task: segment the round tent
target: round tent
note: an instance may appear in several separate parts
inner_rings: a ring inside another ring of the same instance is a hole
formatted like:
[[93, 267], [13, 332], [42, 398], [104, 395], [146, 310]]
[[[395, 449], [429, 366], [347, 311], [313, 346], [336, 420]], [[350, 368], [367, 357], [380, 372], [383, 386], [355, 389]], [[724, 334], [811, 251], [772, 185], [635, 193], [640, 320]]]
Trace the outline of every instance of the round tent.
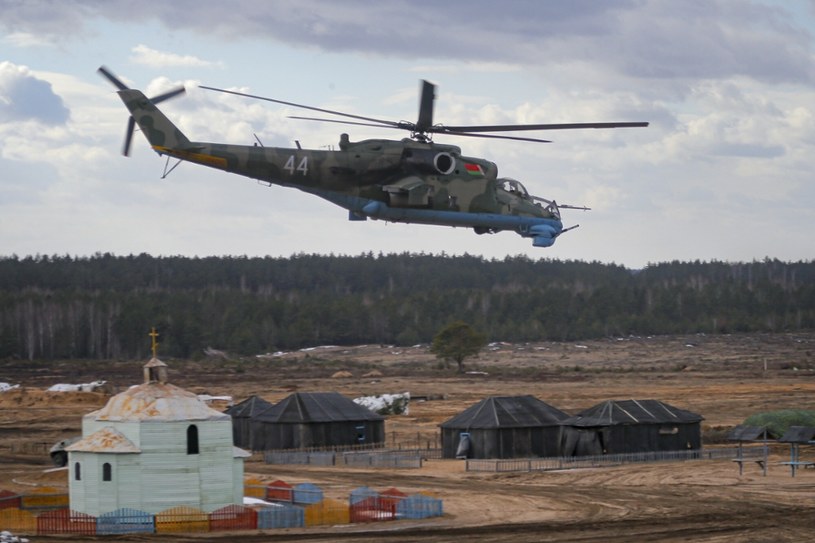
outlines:
[[234, 446], [242, 447], [251, 450], [260, 450], [254, 446], [251, 430], [251, 420], [255, 417], [264, 412], [273, 406], [273, 404], [256, 395], [253, 395], [241, 402], [227, 409], [225, 413], [232, 417], [233, 439]]
[[384, 417], [373, 412], [336, 392], [302, 393], [298, 392], [290, 395], [272, 407], [252, 419], [253, 446], [261, 450], [286, 449], [371, 444], [384, 442]]
[[464, 457], [469, 458], [514, 458], [554, 456], [558, 454], [560, 439], [560, 422], [569, 416], [556, 408], [530, 395], [503, 397], [496, 396], [487, 398], [473, 405], [454, 417], [441, 424], [443, 457], [448, 458]]
[[576, 456], [701, 449], [701, 426], [702, 416], [670, 405], [657, 400], [609, 400], [586, 410], [575, 416], [563, 421], [562, 446], [562, 456]]

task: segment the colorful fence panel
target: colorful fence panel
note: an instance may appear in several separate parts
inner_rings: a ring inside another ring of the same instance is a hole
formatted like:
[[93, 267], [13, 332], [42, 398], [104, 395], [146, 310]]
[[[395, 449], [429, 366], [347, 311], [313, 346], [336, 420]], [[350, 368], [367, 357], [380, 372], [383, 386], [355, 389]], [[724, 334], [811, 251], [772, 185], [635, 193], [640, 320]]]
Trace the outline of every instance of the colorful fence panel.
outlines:
[[419, 519], [442, 516], [443, 512], [442, 500], [419, 494], [410, 496], [399, 501], [397, 505], [397, 516], [401, 519]]
[[86, 535], [96, 535], [96, 527], [97, 519], [93, 516], [67, 509], [50, 511], [37, 515], [37, 535], [44, 535], [67, 534]]
[[369, 487], [359, 487], [351, 491], [349, 495], [349, 504], [352, 505], [371, 498], [378, 498], [380, 495], [380, 493], [374, 490]]
[[10, 530], [16, 533], [33, 534], [37, 531], [37, 518], [35, 514], [31, 512], [14, 508], [0, 509], [0, 529]]
[[396, 515], [398, 503], [400, 502], [408, 496], [407, 494], [395, 488], [391, 487], [391, 488], [384, 490], [380, 492], [380, 500], [381, 500], [383, 509], [392, 512], [394, 516]]
[[293, 502], [299, 504], [312, 504], [317, 503], [323, 500], [323, 491], [315, 485], [311, 483], [301, 483], [294, 486], [293, 491]]
[[209, 518], [210, 522], [209, 527], [210, 531], [243, 530], [254, 530], [257, 526], [257, 512], [250, 508], [237, 505], [230, 505], [209, 513]]
[[130, 533], [155, 533], [155, 520], [154, 516], [146, 512], [129, 508], [121, 508], [114, 511], [102, 514], [97, 519], [97, 526], [96, 531], [97, 535], [129, 534]]
[[265, 507], [257, 511], [257, 529], [300, 528], [305, 526], [305, 516], [303, 508], [291, 505], [282, 505], [274, 507]]
[[265, 499], [271, 501], [289, 502], [290, 504], [293, 500], [293, 486], [281, 480], [277, 480], [266, 485], [266, 495]]
[[156, 533], [182, 533], [205, 532], [209, 531], [209, 519], [207, 514], [199, 509], [184, 506], [180, 506], [160, 512], [155, 517]]
[[39, 487], [32, 490], [30, 494], [22, 496], [20, 509], [67, 509], [69, 506], [69, 495], [62, 490], [54, 487]]
[[346, 524], [350, 523], [350, 514], [348, 504], [338, 500], [326, 499], [318, 503], [313, 503], [305, 508], [305, 526], [331, 525]]
[[261, 499], [265, 499], [266, 495], [266, 486], [264, 482], [256, 478], [248, 478], [244, 480], [244, 496]]
[[395, 518], [395, 511], [389, 511], [384, 505], [380, 493], [368, 487], [361, 487], [351, 491], [349, 498], [349, 518], [351, 523], [370, 522], [385, 520], [391, 520]]
[[7, 490], [0, 490], [0, 509], [12, 508], [19, 509], [21, 508], [21, 496], [14, 492]]

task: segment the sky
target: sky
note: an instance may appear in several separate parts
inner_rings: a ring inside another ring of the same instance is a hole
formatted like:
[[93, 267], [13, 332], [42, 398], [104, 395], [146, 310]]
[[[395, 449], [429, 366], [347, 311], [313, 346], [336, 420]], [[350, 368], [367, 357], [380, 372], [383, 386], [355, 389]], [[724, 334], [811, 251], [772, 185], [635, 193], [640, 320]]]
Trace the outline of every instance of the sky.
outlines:
[[[0, 256], [130, 254], [190, 256], [395, 253], [467, 254], [499, 259], [509, 256], [616, 263], [633, 269], [668, 261], [811, 261], [815, 252], [815, 0], [426, 1], [422, 0], [134, 1], [0, 0]], [[464, 155], [485, 158], [498, 164], [499, 176], [519, 179], [532, 194], [592, 210], [563, 210], [564, 227], [580, 224], [545, 250], [511, 232], [480, 236], [465, 228], [348, 221], [346, 210], [294, 189], [262, 185], [250, 179], [184, 162], [163, 179], [166, 159], [152, 151], [141, 134], [135, 133], [130, 158], [120, 155], [128, 116], [110, 83], [95, 72], [103, 64], [129, 85], [153, 96], [183, 83], [188, 93], [159, 105], [191, 140], [252, 145], [257, 137], [268, 147], [336, 148], [341, 131], [354, 139], [403, 137], [391, 130], [289, 119], [306, 111], [202, 90], [197, 85], [220, 87], [361, 115], [398, 121], [417, 119], [420, 79], [436, 83], [435, 121], [448, 125], [649, 121], [649, 128], [555, 131], [528, 135], [554, 140], [548, 144], [436, 136], [434, 141], [461, 146]]]

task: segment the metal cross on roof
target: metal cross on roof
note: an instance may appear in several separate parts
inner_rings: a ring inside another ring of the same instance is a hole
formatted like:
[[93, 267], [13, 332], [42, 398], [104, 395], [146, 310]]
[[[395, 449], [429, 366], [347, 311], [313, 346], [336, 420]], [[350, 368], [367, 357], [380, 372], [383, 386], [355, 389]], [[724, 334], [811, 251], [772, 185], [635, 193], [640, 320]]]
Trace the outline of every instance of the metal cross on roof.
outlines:
[[150, 333], [148, 334], [151, 338], [152, 345], [151, 346], [153, 359], [157, 357], [157, 351], [158, 343], [156, 339], [159, 335], [153, 326]]

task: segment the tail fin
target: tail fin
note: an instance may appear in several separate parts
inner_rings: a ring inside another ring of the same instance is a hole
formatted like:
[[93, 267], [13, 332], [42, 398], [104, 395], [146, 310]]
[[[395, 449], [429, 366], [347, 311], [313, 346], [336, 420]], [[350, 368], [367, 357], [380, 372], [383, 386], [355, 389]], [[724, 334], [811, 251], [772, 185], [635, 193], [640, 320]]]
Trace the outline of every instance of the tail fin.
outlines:
[[133, 119], [139, 126], [150, 144], [156, 151], [160, 152], [164, 149], [176, 149], [185, 147], [189, 144], [189, 140], [141, 91], [134, 89], [124, 89], [117, 92], [121, 99], [130, 112]]

